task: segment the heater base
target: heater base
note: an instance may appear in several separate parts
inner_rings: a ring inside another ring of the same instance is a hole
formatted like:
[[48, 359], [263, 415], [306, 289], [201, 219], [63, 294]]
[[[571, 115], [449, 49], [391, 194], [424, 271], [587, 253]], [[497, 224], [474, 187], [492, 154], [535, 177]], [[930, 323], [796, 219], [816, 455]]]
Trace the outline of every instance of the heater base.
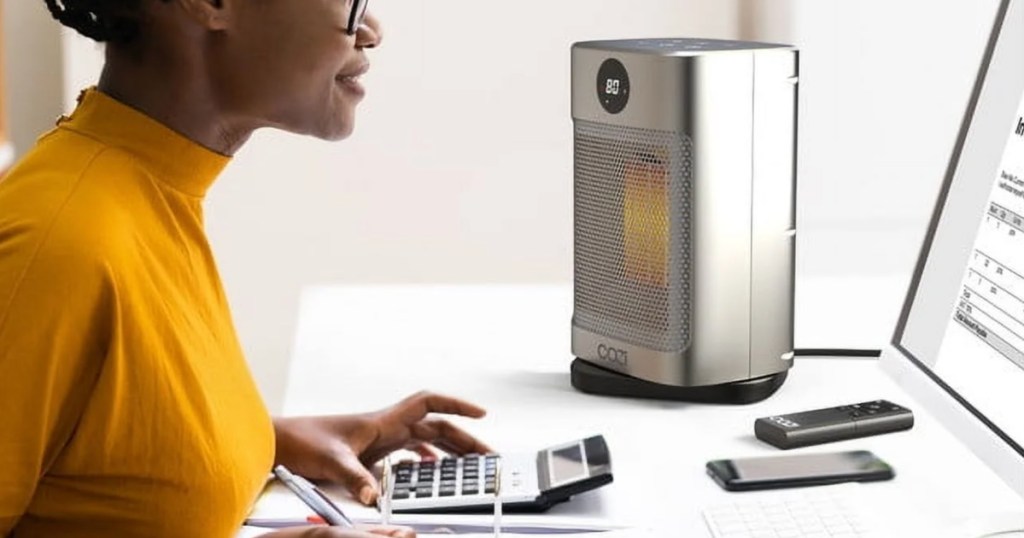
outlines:
[[734, 404], [747, 404], [761, 401], [774, 393], [783, 383], [788, 375], [788, 371], [754, 379], [717, 385], [684, 387], [660, 384], [640, 379], [597, 366], [587, 361], [576, 358], [571, 365], [571, 380], [573, 387], [582, 392], [610, 396], [682, 401], [701, 403]]

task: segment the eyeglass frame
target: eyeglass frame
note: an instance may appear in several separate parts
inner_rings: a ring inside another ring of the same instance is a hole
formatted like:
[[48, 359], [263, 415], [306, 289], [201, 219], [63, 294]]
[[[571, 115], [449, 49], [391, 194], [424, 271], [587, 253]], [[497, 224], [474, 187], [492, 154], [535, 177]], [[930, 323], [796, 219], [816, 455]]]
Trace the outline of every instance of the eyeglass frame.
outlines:
[[360, 27], [361, 27], [367, 11], [368, 0], [352, 0], [352, 7], [349, 16], [347, 31], [347, 35], [351, 36], [355, 35]]

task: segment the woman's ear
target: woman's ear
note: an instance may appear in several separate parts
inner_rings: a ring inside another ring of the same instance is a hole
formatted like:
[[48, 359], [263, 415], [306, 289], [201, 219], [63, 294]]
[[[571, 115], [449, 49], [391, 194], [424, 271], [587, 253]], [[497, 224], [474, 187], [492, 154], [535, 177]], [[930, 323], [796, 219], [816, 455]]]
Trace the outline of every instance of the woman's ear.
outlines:
[[225, 30], [229, 25], [231, 19], [230, 15], [239, 0], [173, 0], [173, 4], [178, 6], [192, 19], [198, 24], [210, 31]]

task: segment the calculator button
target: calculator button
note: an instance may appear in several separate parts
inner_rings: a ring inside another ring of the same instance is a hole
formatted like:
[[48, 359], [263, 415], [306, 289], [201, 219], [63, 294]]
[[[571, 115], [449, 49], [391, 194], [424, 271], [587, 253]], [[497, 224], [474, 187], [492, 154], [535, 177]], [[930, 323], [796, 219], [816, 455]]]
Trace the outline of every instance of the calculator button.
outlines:
[[495, 483], [491, 482], [488, 482], [485, 487], [485, 493], [489, 494], [493, 494], [494, 493], [496, 488]]
[[427, 487], [418, 487], [416, 490], [416, 497], [418, 498], [427, 497], [431, 497], [433, 493], [433, 489], [431, 485]]
[[411, 495], [411, 491], [406, 489], [395, 489], [393, 492], [391, 497], [394, 499], [408, 499]]
[[455, 494], [455, 490], [453, 489], [443, 489], [439, 491], [439, 496], [444, 497], [454, 496]]

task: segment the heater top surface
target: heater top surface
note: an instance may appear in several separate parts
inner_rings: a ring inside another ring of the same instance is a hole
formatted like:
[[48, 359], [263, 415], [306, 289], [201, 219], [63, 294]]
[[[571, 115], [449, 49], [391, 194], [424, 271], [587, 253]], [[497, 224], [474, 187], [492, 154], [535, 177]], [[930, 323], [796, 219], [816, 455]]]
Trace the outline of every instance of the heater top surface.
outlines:
[[794, 48], [789, 45], [742, 41], [689, 38], [654, 38], [648, 39], [610, 40], [578, 42], [573, 47], [606, 51], [629, 52], [672, 56], [705, 54], [711, 52], [740, 51], [762, 49], [789, 49]]

